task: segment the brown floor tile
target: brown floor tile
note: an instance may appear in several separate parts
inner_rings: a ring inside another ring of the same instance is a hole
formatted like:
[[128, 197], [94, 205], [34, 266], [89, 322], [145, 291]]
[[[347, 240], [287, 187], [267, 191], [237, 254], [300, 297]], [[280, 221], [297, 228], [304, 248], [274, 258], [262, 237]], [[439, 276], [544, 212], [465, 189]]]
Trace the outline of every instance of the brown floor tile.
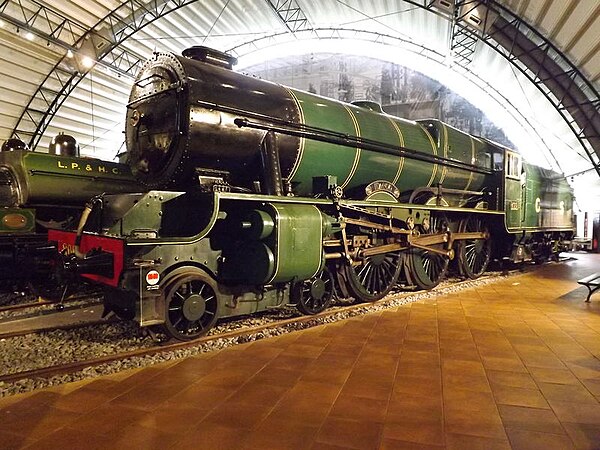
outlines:
[[342, 419], [364, 421], [372, 421], [380, 423], [384, 422], [386, 417], [386, 412], [388, 404], [387, 400], [383, 400], [352, 396], [348, 395], [340, 395], [335, 401], [331, 410], [328, 416]]
[[[118, 396], [111, 400], [108, 404], [113, 405], [121, 405], [133, 408], [137, 408], [148, 411], [155, 409], [162, 403], [168, 400], [186, 389], [188, 385], [178, 385], [174, 384], [160, 385], [162, 384], [155, 385], [151, 383], [141, 385]], [[148, 395], [149, 389], [153, 395]]]
[[552, 410], [532, 408], [518, 406], [504, 405], [498, 405], [499, 412], [505, 427], [550, 433], [562, 434], [564, 431], [560, 423]]
[[537, 408], [542, 408], [549, 409], [549, 406], [546, 400], [540, 391], [536, 389], [529, 389], [495, 385], [492, 389], [496, 402], [499, 404]]
[[397, 355], [391, 355], [386, 353], [372, 352], [367, 348], [365, 346], [365, 349], [359, 356], [355, 364], [355, 370], [358, 369], [367, 368], [378, 371], [394, 369], [394, 371], [399, 358]]
[[491, 390], [488, 379], [485, 375], [477, 374], [473, 375], [469, 374], [463, 374], [462, 376], [454, 374], [445, 374], [442, 379], [442, 381], [444, 388], [461, 389], [479, 392], [490, 392]]
[[342, 389], [341, 394], [344, 395], [381, 400], [386, 400], [389, 398], [392, 387], [392, 383], [365, 383], [355, 382], [353, 383], [346, 383]]
[[498, 370], [486, 370], [487, 377], [491, 385], [533, 389], [538, 388], [534, 380], [529, 373], [514, 372]]
[[481, 392], [450, 388], [450, 389], [444, 388], [443, 393], [444, 411], [454, 410], [455, 409], [466, 409], [474, 411], [488, 412], [492, 414], [497, 414], [497, 405], [491, 392]]
[[566, 385], [562, 384], [546, 383], [539, 382], [538, 385], [544, 396], [547, 400], [564, 401], [582, 403], [588, 403], [598, 405], [598, 401], [589, 392], [582, 384], [570, 384]]
[[580, 379], [600, 379], [600, 361], [594, 357], [590, 357], [590, 358], [578, 360], [574, 362], [566, 362], [566, 366], [572, 371], [574, 375]]
[[445, 435], [446, 439], [446, 450], [512, 450], [507, 439], [494, 439], [476, 436], [448, 433]]
[[322, 402], [332, 404], [339, 394], [342, 388], [340, 383], [313, 382], [309, 381], [299, 381], [287, 392], [284, 398], [289, 399], [314, 400], [316, 402]]
[[421, 444], [413, 442], [401, 441], [396, 440], [388, 438], [383, 438], [380, 446], [378, 450], [440, 450], [446, 448], [443, 446], [436, 446], [429, 444]]
[[197, 426], [201, 426], [215, 424], [230, 424], [242, 429], [254, 429], [267, 417], [273, 408], [270, 406], [254, 404], [240, 403], [231, 400], [223, 403], [211, 411]]
[[179, 406], [191, 407], [204, 410], [209, 410], [219, 405], [225, 401], [235, 392], [233, 388], [227, 389], [202, 385], [201, 383], [197, 383], [182, 391], [178, 394], [170, 398], [163, 403], [162, 407]]
[[131, 425], [123, 429], [121, 433], [115, 434], [110, 436], [110, 440], [108, 448], [118, 450], [122, 449], [125, 450], [137, 449], [152, 450], [162, 450], [173, 446], [181, 438], [181, 434], [168, 433], [163, 430], [152, 429], [136, 425]]
[[463, 348], [441, 348], [441, 358], [444, 360], [453, 359], [457, 360], [474, 361], [481, 361], [480, 355], [475, 346], [467, 349]]
[[451, 360], [442, 360], [442, 373], [444, 376], [449, 375], [456, 375], [460, 376], [466, 373], [474, 375], [481, 375], [485, 376], [485, 370], [483, 365], [481, 362], [469, 361], [454, 360], [450, 359]]
[[441, 368], [437, 362], [422, 362], [406, 361], [401, 359], [397, 367], [396, 374], [398, 376], [419, 377], [417, 378], [432, 380], [439, 380], [441, 376]]
[[600, 425], [600, 405], [595, 405], [586, 403], [584, 404], [569, 402], [564, 402], [549, 400], [550, 406], [558, 418], [562, 422], [569, 422], [587, 424]]
[[21, 411], [14, 417], [18, 417], [17, 421], [5, 423], [1, 425], [2, 430], [31, 439], [38, 439], [70, 424], [76, 423], [80, 420], [81, 414], [57, 409], [47, 406], [40, 406], [40, 409]]
[[284, 398], [272, 409], [266, 420], [279, 420], [302, 424], [309, 426], [320, 426], [328, 415], [333, 405], [328, 402], [317, 402], [313, 400], [299, 399], [292, 399]]
[[222, 424], [200, 424], [191, 431], [181, 436], [174, 446], [170, 447], [179, 450], [197, 450], [200, 448], [226, 450], [240, 450], [243, 446], [249, 435], [247, 430], [239, 428], [228, 422]]
[[387, 385], [392, 382], [396, 373], [396, 364], [393, 363], [386, 367], [375, 368], [364, 364], [359, 366], [358, 364], [354, 366], [347, 382], [351, 384], [357, 381], [362, 382], [382, 383]]
[[518, 429], [507, 428], [508, 437], [513, 450], [565, 450], [574, 449], [573, 443], [567, 435], [561, 434], [554, 434]]
[[266, 406], [273, 406], [282, 399], [284, 395], [290, 391], [290, 388], [281, 386], [255, 383], [249, 383], [241, 388], [229, 397], [228, 401], [244, 404], [252, 404]]
[[201, 385], [222, 388], [228, 388], [232, 386], [240, 386], [246, 383], [258, 370], [251, 370], [245, 369], [237, 370], [234, 368], [221, 368], [213, 371], [201, 378]]
[[399, 375], [396, 378], [393, 385], [392, 398], [402, 397], [403, 394], [430, 395], [441, 396], [442, 387], [441, 380], [434, 380], [424, 379], [420, 377]]
[[343, 446], [340, 446], [326, 443], [318, 442], [314, 442], [310, 448], [312, 450], [346, 450], [347, 448]]
[[409, 394], [401, 394], [403, 395], [393, 396], [388, 405], [386, 421], [400, 421], [406, 418], [425, 419], [437, 420], [443, 418], [443, 405], [441, 396], [436, 396]]
[[351, 368], [338, 367], [327, 365], [329, 366], [324, 366], [317, 364], [313, 364], [303, 371], [300, 378], [300, 381], [327, 382], [337, 384], [343, 384], [348, 378], [352, 370]]
[[280, 353], [284, 356], [297, 356], [303, 358], [315, 359], [321, 354], [323, 350], [323, 346], [319, 345], [302, 344], [297, 342], [295, 345], [289, 347]]
[[416, 351], [429, 352], [435, 353], [439, 352], [439, 344], [436, 342], [432, 342], [417, 340], [412, 340], [405, 338], [404, 341], [404, 345]]
[[[30, 440], [26, 446], [20, 448], [35, 450], [79, 449], [100, 450], [112, 449], [113, 439], [109, 436], [104, 436], [92, 435], [79, 431], [64, 428], [56, 431], [38, 440]], [[2, 449], [6, 443], [2, 442]]]
[[442, 420], [433, 420], [405, 419], [398, 422], [386, 422], [383, 431], [383, 437], [397, 441], [412, 442], [420, 444], [432, 445], [436, 445], [440, 446], [444, 445], [444, 429]]
[[290, 422], [277, 419], [265, 419], [258, 428], [244, 439], [243, 449], [263, 450], [267, 449], [288, 450], [296, 450], [309, 449], [313, 444], [319, 431], [319, 427], [295, 422]]
[[269, 384], [286, 387], [291, 387], [297, 382], [302, 373], [298, 371], [283, 369], [265, 368], [253, 376], [250, 382], [262, 384]]
[[140, 426], [151, 430], [155, 430], [172, 434], [186, 433], [207, 416], [209, 411], [186, 406], [172, 405], [168, 407], [159, 409], [145, 414], [141, 417], [133, 422], [131, 426]]
[[491, 357], [487, 357], [482, 357], [483, 364], [486, 370], [504, 370], [508, 371], [526, 373], [527, 369], [521, 360], [517, 358]]
[[498, 413], [492, 414], [488, 412], [476, 411], [465, 409], [453, 409], [445, 412], [444, 420], [445, 422], [445, 432], [450, 433], [477, 436], [502, 440], [506, 438], [506, 436], [501, 419]]
[[383, 425], [376, 422], [358, 421], [354, 421], [332, 418], [327, 419], [323, 424], [317, 437], [317, 442], [335, 445], [350, 449], [368, 450], [369, 449], [378, 449], [380, 444]]
[[580, 382], [578, 380], [570, 370], [566, 369], [550, 369], [546, 368], [530, 367], [529, 371], [534, 379], [538, 382], [543, 383], [570, 384], [577, 384]]
[[588, 390], [591, 394], [597, 397], [597, 398], [600, 397], [600, 379], [582, 379], [581, 382]]
[[113, 399], [116, 395], [109, 391], [105, 390], [101, 391], [81, 388], [55, 400], [52, 407], [62, 410], [80, 413], [84, 413], [92, 410]]
[[40, 408], [51, 405], [56, 399], [61, 398], [59, 393], [48, 391], [38, 391], [36, 392], [16, 395], [12, 397], [0, 398], [0, 418], [6, 420], [5, 414], [11, 415], [15, 411], [37, 410]]
[[145, 411], [120, 405], [116, 408], [114, 405], [106, 404], [82, 416], [78, 417], [76, 421], [67, 426], [71, 429], [79, 432], [86, 433], [91, 436], [100, 435], [111, 435], [120, 433], [122, 429], [126, 427], [135, 421], [139, 420], [147, 414]]
[[600, 446], [600, 425], [595, 425], [565, 422], [562, 424], [571, 439], [574, 443], [577, 449], [582, 449], [597, 450]]
[[1, 445], [4, 450], [15, 450], [23, 447], [28, 439], [25, 436], [19, 435], [4, 431], [0, 430], [0, 441]]

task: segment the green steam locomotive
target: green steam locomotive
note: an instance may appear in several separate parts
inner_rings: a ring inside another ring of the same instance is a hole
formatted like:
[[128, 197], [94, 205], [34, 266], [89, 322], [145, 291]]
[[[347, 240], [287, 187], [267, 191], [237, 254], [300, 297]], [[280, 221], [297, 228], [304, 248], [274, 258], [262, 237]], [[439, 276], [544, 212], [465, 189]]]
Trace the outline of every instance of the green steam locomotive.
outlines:
[[232, 56], [203, 47], [192, 47], [181, 55], [157, 54], [143, 65], [132, 89], [127, 113], [125, 161], [148, 192], [98, 196], [88, 203], [75, 232], [51, 231], [48, 238], [58, 243], [61, 270], [96, 281], [106, 287], [105, 307], [142, 325], [160, 325], [175, 339], [193, 339], [207, 332], [218, 319], [294, 303], [302, 313], [315, 314], [327, 307], [335, 293], [368, 302], [378, 300], [397, 285], [431, 289], [453, 269], [466, 278], [478, 278], [485, 270], [491, 258], [507, 257], [514, 261], [549, 258], [565, 248], [573, 234], [572, 192], [563, 176], [523, 162], [519, 154], [484, 139], [471, 136], [437, 120], [410, 121], [384, 114], [379, 105], [369, 102], [347, 104], [236, 73]]

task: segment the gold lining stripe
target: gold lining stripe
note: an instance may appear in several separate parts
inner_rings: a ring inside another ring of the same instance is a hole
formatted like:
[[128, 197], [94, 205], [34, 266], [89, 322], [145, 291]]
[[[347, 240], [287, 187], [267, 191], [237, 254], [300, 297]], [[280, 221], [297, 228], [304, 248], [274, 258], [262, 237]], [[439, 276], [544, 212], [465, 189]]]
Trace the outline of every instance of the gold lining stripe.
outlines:
[[[352, 168], [347, 178], [340, 186], [344, 188], [348, 185], [355, 174], [356, 170], [357, 170], [361, 154], [361, 149], [356, 147], [356, 152]], [[360, 128], [357, 120], [352, 111], [345, 105], [343, 105], [349, 114], [355, 128], [356, 137], [359, 138], [361, 137], [360, 132]]]
[[[302, 160], [305, 147], [305, 138], [300, 136], [300, 141], [299, 150], [294, 163], [287, 178], [290, 182], [295, 175], [297, 171], [300, 166]], [[290, 89], [286, 87], [286, 89], [294, 101], [298, 109], [300, 116], [300, 120], [301, 124], [306, 125], [305, 120], [304, 112], [302, 108], [301, 104], [295, 93]]]
[[[309, 279], [316, 277], [319, 272], [321, 268], [322, 265], [324, 270], [324, 264], [323, 257], [324, 257], [322, 245], [323, 239], [323, 226], [319, 227], [320, 233], [320, 237], [319, 242], [321, 243], [321, 247], [319, 264], [316, 270], [313, 274]], [[319, 214], [321, 225], [323, 222], [323, 214], [320, 210], [320, 209], [313, 205], [309, 205], [311, 206], [315, 209], [316, 209]]]
[[[393, 126], [398, 135], [400, 147], [404, 147], [405, 146], [402, 132], [400, 128], [394, 120], [390, 116], [386, 116]], [[400, 157], [399, 163], [398, 167], [397, 172], [392, 182], [395, 186], [399, 179], [404, 166], [405, 159], [404, 157]]]
[[280, 258], [281, 227], [279, 210], [277, 208], [273, 203], [266, 203], [275, 213], [274, 219], [277, 229], [277, 251], [274, 255], [275, 261], [275, 266], [273, 274], [268, 281], [265, 282], [265, 284], [271, 283], [278, 275]]
[[[444, 135], [443, 157], [447, 159], [448, 157], [448, 153], [449, 149], [448, 144], [448, 131], [445, 123], [439, 122], [442, 123]], [[445, 179], [449, 170], [447, 166], [443, 166], [442, 169], [440, 178], [439, 182], [441, 185]]]
[[[427, 136], [432, 147], [433, 152], [434, 156], [438, 156], [437, 150], [437, 146], [433, 140], [433, 139], [429, 132], [419, 123], [417, 123], [417, 126], [420, 127], [425, 134]], [[426, 187], [430, 187], [432, 184], [434, 180], [437, 173], [438, 165], [439, 164], [435, 163], [433, 165], [432, 175]]]
[[[472, 156], [471, 163], [473, 166], [475, 163], [475, 147], [474, 140], [471, 136], [470, 138], [471, 144], [471, 152]], [[465, 186], [464, 190], [469, 190], [470, 187], [474, 179], [474, 172], [470, 171], [469, 175], [469, 179], [466, 186]]]

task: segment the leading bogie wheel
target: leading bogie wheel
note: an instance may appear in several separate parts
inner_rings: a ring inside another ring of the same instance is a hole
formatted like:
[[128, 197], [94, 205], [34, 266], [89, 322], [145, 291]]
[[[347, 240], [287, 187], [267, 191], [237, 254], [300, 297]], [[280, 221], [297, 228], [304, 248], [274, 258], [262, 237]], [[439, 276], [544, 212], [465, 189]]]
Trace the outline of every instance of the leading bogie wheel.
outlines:
[[291, 288], [291, 300], [296, 306], [301, 313], [308, 315], [313, 315], [321, 312], [327, 308], [330, 304], [334, 293], [334, 283], [332, 275], [326, 266], [319, 275], [309, 280], [302, 281], [294, 284]]
[[219, 302], [216, 282], [204, 271], [195, 267], [183, 267], [176, 270], [169, 275], [164, 283], [165, 307], [165, 317], [164, 330], [170, 336], [179, 340], [193, 340], [207, 333], [215, 323], [218, 316]]
[[389, 293], [396, 284], [400, 274], [401, 266], [399, 263], [400, 257], [399, 252], [390, 252], [377, 255], [369, 256], [363, 259], [346, 264], [346, 270], [348, 287], [351, 293], [358, 301], [365, 302], [372, 302], [382, 298]]

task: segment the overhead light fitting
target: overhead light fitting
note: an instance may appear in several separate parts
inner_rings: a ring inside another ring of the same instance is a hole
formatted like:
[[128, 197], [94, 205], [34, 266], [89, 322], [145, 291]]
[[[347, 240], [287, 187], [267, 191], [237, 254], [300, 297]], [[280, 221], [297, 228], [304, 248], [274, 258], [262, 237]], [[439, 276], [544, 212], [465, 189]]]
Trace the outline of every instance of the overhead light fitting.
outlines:
[[25, 36], [27, 40], [33, 41], [35, 37], [33, 33], [29, 32], [27, 32]]
[[95, 63], [95, 62], [92, 58], [85, 56], [84, 56], [81, 61], [81, 65], [82, 63], [83, 67], [88, 68], [88, 69], [93, 67]]

